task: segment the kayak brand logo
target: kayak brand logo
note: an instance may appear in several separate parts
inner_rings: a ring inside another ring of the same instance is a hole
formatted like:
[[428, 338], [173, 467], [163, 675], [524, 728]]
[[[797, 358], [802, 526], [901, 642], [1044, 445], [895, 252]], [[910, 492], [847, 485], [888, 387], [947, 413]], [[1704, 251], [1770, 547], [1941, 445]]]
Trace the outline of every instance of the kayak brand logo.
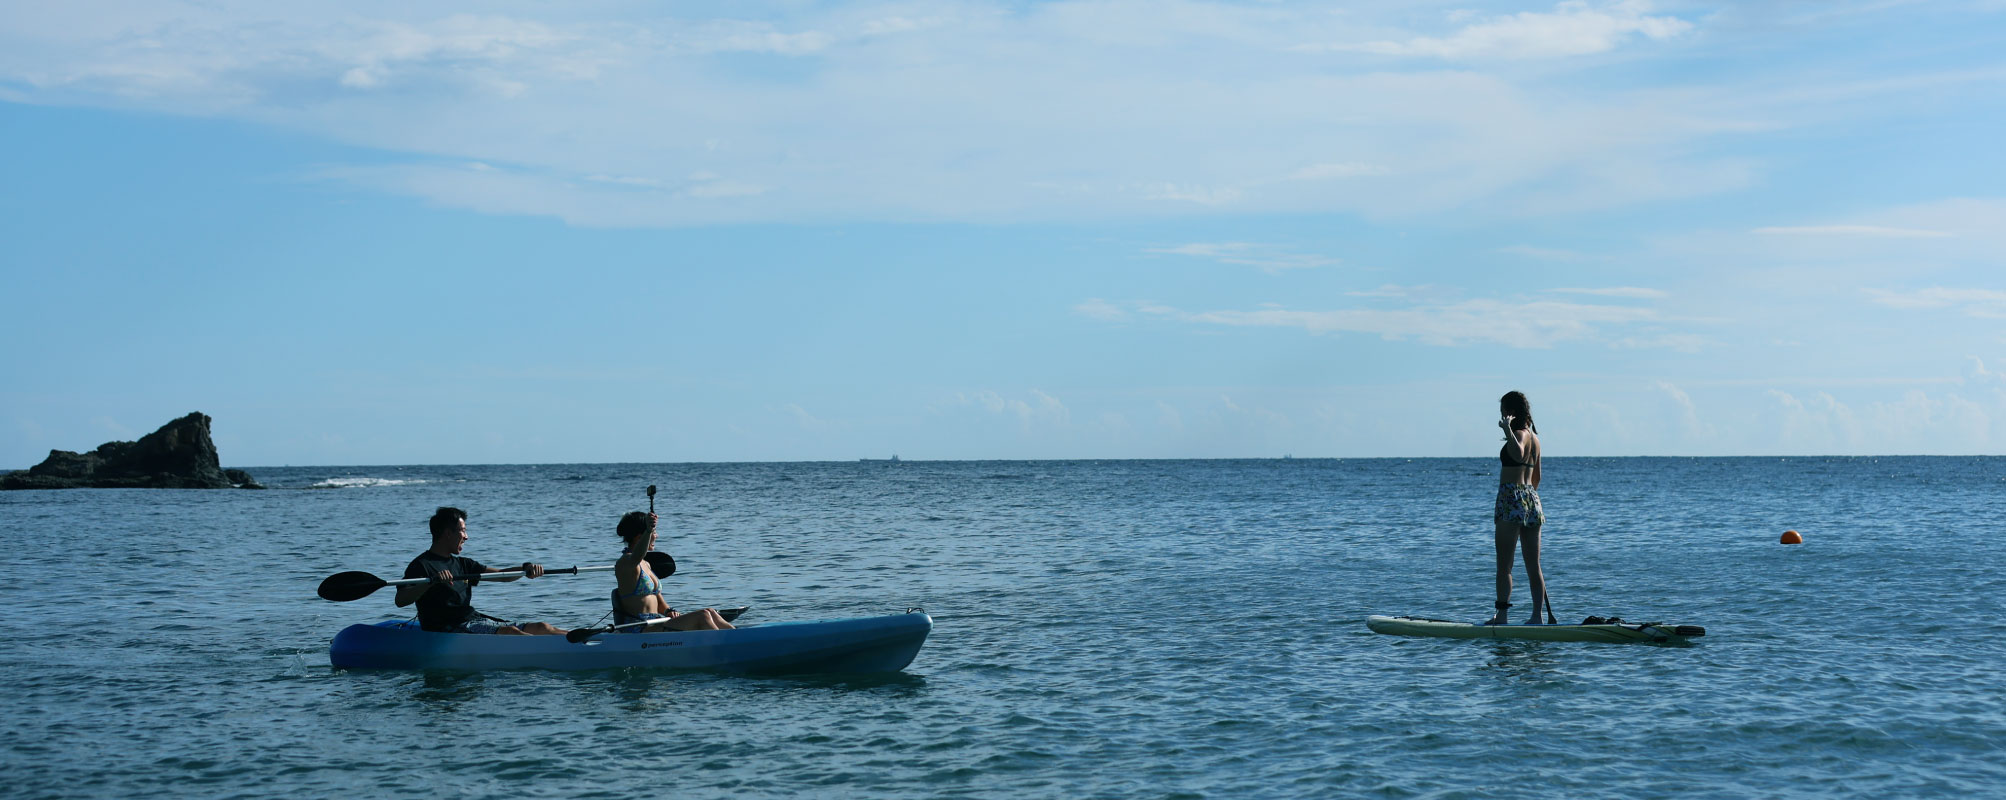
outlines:
[[657, 647], [663, 647], [682, 646], [683, 643], [679, 641], [670, 641], [672, 642], [646, 643], [641, 644], [641, 649], [645, 649]]

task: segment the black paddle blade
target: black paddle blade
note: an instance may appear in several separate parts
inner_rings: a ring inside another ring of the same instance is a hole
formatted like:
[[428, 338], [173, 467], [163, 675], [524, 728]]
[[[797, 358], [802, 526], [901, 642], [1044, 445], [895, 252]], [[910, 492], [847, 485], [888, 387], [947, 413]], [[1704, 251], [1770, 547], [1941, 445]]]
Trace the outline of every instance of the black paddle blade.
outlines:
[[324, 600], [342, 602], [360, 599], [387, 585], [385, 581], [367, 572], [349, 571], [329, 576], [318, 587], [317, 594]]
[[662, 579], [672, 576], [676, 570], [675, 560], [667, 554], [657, 551], [647, 553], [645, 557], [657, 579]]
[[717, 609], [716, 610], [719, 616], [728, 622], [732, 622], [749, 610], [749, 606], [740, 606], [742, 607]]
[[585, 642], [599, 634], [612, 629], [609, 628], [583, 628], [579, 629], [574, 629], [566, 633], [566, 640], [571, 643], [576, 644]]

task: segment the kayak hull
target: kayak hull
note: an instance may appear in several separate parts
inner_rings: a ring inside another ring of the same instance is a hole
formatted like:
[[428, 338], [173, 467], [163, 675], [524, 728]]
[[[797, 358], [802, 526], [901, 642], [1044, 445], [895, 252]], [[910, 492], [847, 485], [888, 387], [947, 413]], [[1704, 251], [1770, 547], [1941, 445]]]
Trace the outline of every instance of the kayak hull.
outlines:
[[729, 630], [634, 634], [610, 632], [576, 644], [561, 636], [515, 636], [426, 632], [411, 619], [352, 625], [337, 633], [330, 648], [330, 663], [340, 669], [420, 669], [465, 670], [528, 669], [577, 670], [636, 668], [703, 670], [751, 674], [872, 673], [900, 671], [912, 662], [933, 626], [930, 617], [923, 612], [815, 622], [761, 624]]
[[1381, 634], [1464, 639], [1506, 639], [1566, 642], [1642, 643], [1689, 643], [1691, 636], [1680, 634], [1681, 627], [1662, 623], [1577, 625], [1488, 625], [1406, 616], [1372, 615], [1367, 618], [1368, 629]]

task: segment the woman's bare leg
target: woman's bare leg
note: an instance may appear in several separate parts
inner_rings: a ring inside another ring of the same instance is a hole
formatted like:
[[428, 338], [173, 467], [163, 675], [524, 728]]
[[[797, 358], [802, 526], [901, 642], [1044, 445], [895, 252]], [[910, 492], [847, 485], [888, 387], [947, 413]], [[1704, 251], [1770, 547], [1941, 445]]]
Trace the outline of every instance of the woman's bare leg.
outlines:
[[1500, 521], [1496, 523], [1495, 543], [1496, 547], [1496, 612], [1491, 624], [1506, 624], [1506, 614], [1513, 582], [1512, 573], [1514, 550], [1520, 537], [1519, 526], [1513, 523]]
[[568, 631], [542, 622], [533, 622], [515, 626], [505, 626], [498, 629], [495, 633], [505, 635], [562, 635]]
[[1527, 624], [1536, 624], [1542, 621], [1542, 611], [1546, 605], [1546, 586], [1540, 562], [1541, 542], [1540, 533], [1542, 528], [1536, 525], [1522, 528], [1519, 538], [1528, 577], [1529, 590], [1531, 594], [1532, 615]]
[[705, 608], [698, 611], [680, 614], [668, 621], [655, 626], [649, 626], [650, 631], [664, 630], [669, 631], [714, 630], [727, 630], [734, 629], [733, 625], [723, 619], [714, 609]]

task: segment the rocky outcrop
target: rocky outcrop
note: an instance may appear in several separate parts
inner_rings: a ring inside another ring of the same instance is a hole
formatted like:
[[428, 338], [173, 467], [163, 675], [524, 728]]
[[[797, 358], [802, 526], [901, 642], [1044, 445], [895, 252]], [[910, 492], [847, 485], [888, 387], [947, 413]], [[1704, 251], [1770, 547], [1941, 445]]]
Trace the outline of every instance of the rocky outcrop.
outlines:
[[211, 417], [195, 412], [169, 423], [135, 442], [109, 442], [88, 453], [53, 450], [45, 461], [30, 469], [0, 476], [0, 489], [135, 488], [263, 488], [244, 470], [222, 470], [210, 432]]

